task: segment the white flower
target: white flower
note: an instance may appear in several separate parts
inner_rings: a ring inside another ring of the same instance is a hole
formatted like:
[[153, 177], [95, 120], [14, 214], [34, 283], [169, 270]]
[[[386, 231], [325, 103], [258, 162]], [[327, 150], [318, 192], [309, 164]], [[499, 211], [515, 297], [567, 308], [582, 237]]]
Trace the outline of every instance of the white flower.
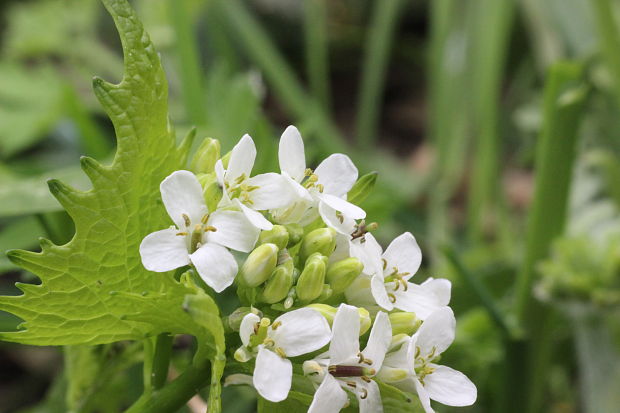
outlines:
[[357, 307], [341, 304], [334, 319], [332, 338], [328, 354], [329, 359], [322, 358], [304, 363], [304, 372], [316, 381], [321, 381], [307, 413], [337, 413], [348, 403], [348, 398], [343, 388], [352, 392], [357, 396], [361, 413], [381, 413], [383, 408], [379, 390], [377, 383], [372, 379], [380, 369], [391, 339], [392, 332], [388, 316], [381, 311], [377, 315], [366, 348], [360, 352], [359, 342], [360, 319]]
[[289, 126], [281, 136], [278, 153], [281, 172], [297, 195], [295, 202], [286, 208], [281, 208], [272, 212], [274, 219], [280, 223], [299, 223], [303, 225], [310, 223], [317, 217], [317, 211], [323, 216], [324, 211], [334, 210], [343, 216], [355, 219], [361, 219], [365, 217], [365, 211], [345, 200], [346, 195], [358, 178], [358, 171], [348, 156], [341, 154], [333, 154], [321, 162], [314, 171], [306, 168], [304, 143], [298, 130], [293, 126]]
[[433, 363], [453, 342], [455, 334], [455, 317], [450, 307], [444, 307], [432, 313], [423, 323], [419, 330], [396, 351], [387, 355], [379, 375], [382, 380], [389, 382], [405, 391], [416, 392], [427, 413], [434, 413], [429, 400], [434, 400], [443, 404], [451, 406], [468, 406], [474, 403], [477, 397], [477, 390], [475, 385], [462, 373], [448, 367], [439, 365]]
[[[396, 308], [403, 311], [414, 312], [418, 318], [424, 320], [434, 311], [449, 304], [451, 291], [451, 284], [448, 280], [430, 278], [420, 285], [409, 282], [418, 270], [421, 264], [422, 258], [421, 251], [412, 233], [406, 232], [393, 240], [386, 250], [381, 255], [381, 248], [372, 235], [366, 234], [363, 250], [352, 250], [350, 254], [354, 256], [361, 251], [365, 254], [364, 259], [360, 258], [365, 265], [364, 272], [370, 276], [370, 290], [375, 302], [385, 310], [390, 311]], [[352, 297], [355, 293], [354, 288], [346, 295]]]
[[195, 175], [188, 171], [175, 171], [161, 183], [160, 188], [162, 199], [168, 214], [176, 226], [151, 233], [144, 238], [140, 246], [140, 253], [144, 267], [150, 271], [164, 272], [188, 265], [193, 264], [202, 279], [217, 292], [221, 292], [232, 283], [238, 269], [235, 259], [227, 248], [244, 252], [251, 251], [257, 240], [259, 232], [241, 212], [219, 210], [209, 214], [203, 195], [202, 188]]
[[218, 182], [223, 190], [223, 194], [220, 206], [236, 205], [258, 229], [270, 230], [272, 225], [259, 211], [280, 208], [288, 205], [294, 200], [294, 193], [283, 176], [276, 173], [267, 173], [250, 177], [256, 156], [256, 147], [251, 137], [246, 133], [232, 150], [226, 171], [221, 160], [216, 163], [215, 170]]
[[267, 318], [261, 319], [253, 313], [246, 315], [242, 321], [240, 328], [240, 337], [244, 345], [234, 354], [238, 361], [246, 361], [254, 355], [256, 360], [253, 378], [253, 385], [262, 397], [273, 402], [278, 402], [286, 399], [290, 389], [292, 380], [292, 363], [287, 359], [318, 350], [329, 342], [331, 335], [329, 325], [323, 316], [316, 311], [308, 308], [303, 308], [280, 315], [272, 324]]

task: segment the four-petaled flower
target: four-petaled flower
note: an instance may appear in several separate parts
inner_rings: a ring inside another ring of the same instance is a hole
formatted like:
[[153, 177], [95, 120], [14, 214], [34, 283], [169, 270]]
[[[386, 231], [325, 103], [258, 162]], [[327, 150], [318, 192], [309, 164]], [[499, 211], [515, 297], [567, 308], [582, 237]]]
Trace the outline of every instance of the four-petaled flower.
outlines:
[[360, 318], [357, 307], [341, 304], [334, 318], [332, 338], [328, 353], [323, 357], [304, 363], [304, 371], [308, 376], [321, 383], [315, 394], [308, 413], [337, 413], [347, 404], [348, 398], [343, 388], [352, 392], [357, 396], [361, 413], [381, 413], [383, 409], [378, 385], [373, 379], [382, 366], [385, 355], [391, 341], [392, 331], [388, 316], [383, 312], [378, 312], [365, 349], [361, 352], [359, 345]]
[[323, 347], [330, 341], [331, 333], [328, 322], [317, 311], [307, 308], [303, 308], [282, 314], [271, 323], [266, 317], [262, 319], [252, 312], [243, 318], [240, 328], [240, 335], [243, 345], [234, 355], [240, 361], [246, 361], [255, 355], [256, 361], [253, 378], [253, 385], [262, 397], [273, 402], [285, 400], [291, 387], [292, 377], [292, 363], [287, 359], [315, 351]]
[[455, 336], [455, 317], [450, 307], [444, 307], [432, 313], [424, 322], [418, 331], [404, 342], [400, 348], [386, 356], [379, 377], [384, 380], [403, 390], [417, 393], [421, 402], [427, 413], [435, 413], [430, 404], [430, 400], [434, 400], [443, 404], [451, 406], [467, 406], [473, 404], [477, 397], [477, 390], [475, 385], [462, 373], [451, 368], [433, 363], [441, 353], [447, 349], [453, 341]]
[[222, 160], [218, 160], [215, 166], [217, 181], [223, 190], [222, 199], [219, 206], [224, 207], [235, 205], [244, 213], [253, 225], [260, 229], [270, 230], [272, 225], [259, 211], [274, 209], [289, 205], [294, 200], [294, 192], [282, 175], [275, 173], [267, 173], [250, 177], [256, 156], [256, 147], [251, 137], [245, 134], [233, 149], [230, 156], [227, 169], [224, 169]]
[[363, 219], [366, 215], [364, 210], [345, 200], [346, 195], [358, 178], [358, 171], [349, 157], [343, 154], [332, 154], [320, 163], [314, 171], [306, 168], [304, 143], [298, 130], [293, 126], [289, 126], [281, 136], [278, 155], [281, 172], [297, 196], [293, 203], [285, 207], [272, 211], [273, 219], [280, 223], [298, 223], [305, 225], [315, 220], [320, 212], [321, 216], [328, 211], [335, 210], [344, 216], [354, 219]]
[[[422, 256], [421, 251], [412, 233], [406, 232], [394, 239], [381, 255], [381, 248], [371, 234], [366, 234], [363, 252], [372, 256], [364, 256], [365, 267], [364, 272], [371, 276], [370, 283], [370, 290], [375, 302], [385, 310], [390, 311], [396, 308], [403, 311], [414, 312], [419, 319], [423, 320], [436, 310], [449, 305], [451, 290], [451, 284], [448, 280], [430, 278], [420, 285], [409, 282], [421, 266]], [[351, 290], [356, 290], [354, 285]]]
[[193, 173], [181, 170], [173, 173], [161, 182], [160, 189], [163, 203], [170, 217], [177, 226], [151, 233], [144, 238], [140, 246], [140, 253], [144, 267], [150, 271], [164, 272], [192, 264], [202, 279], [216, 292], [220, 292], [232, 283], [238, 270], [238, 265], [228, 248], [244, 252], [251, 251], [257, 240], [259, 232], [241, 212], [229, 210], [219, 210], [209, 213], [203, 195], [202, 187]]

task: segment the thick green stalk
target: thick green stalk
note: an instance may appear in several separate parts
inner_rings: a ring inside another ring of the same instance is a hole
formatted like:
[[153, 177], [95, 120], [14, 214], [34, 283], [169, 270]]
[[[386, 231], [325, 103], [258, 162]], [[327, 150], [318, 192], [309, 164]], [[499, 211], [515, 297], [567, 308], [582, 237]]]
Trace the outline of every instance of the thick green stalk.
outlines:
[[599, 35], [599, 40], [602, 54], [607, 64], [612, 76], [614, 85], [617, 103], [620, 107], [620, 34], [614, 18], [615, 14], [611, 0], [593, 0], [591, 3], [594, 10], [594, 14]]
[[157, 336], [155, 346], [155, 350], [153, 358], [152, 380], [151, 384], [154, 390], [157, 390], [161, 388], [165, 385], [167, 378], [172, 350], [173, 336], [166, 333], [162, 333]]
[[468, 230], [471, 239], [478, 240], [483, 236], [486, 219], [496, 213], [499, 182], [499, 161], [501, 157], [499, 133], [499, 111], [502, 79], [508, 47], [509, 36], [514, 13], [514, 0], [479, 0], [471, 4], [475, 9], [472, 51], [473, 55], [472, 66], [474, 124], [476, 139], [471, 186], [468, 201]]
[[206, 109], [205, 84], [203, 75], [204, 71], [200, 62], [200, 55], [196, 37], [193, 32], [193, 27], [192, 20], [189, 15], [187, 0], [178, 0], [170, 3], [169, 12], [172, 28], [173, 26], [176, 38], [176, 49], [178, 53], [179, 63], [179, 69], [182, 91], [183, 100], [188, 119], [193, 125], [204, 125], [206, 121]]
[[407, 3], [403, 0], [384, 0], [375, 2], [366, 43], [367, 47], [364, 58], [360, 97], [358, 104], [356, 128], [358, 143], [361, 147], [370, 148], [375, 140], [381, 106], [382, 92], [384, 88], [385, 74], [389, 58], [395, 30], [403, 7]]
[[[551, 67], [545, 87], [543, 106], [543, 128], [537, 145], [535, 191], [528, 222], [524, 260], [516, 283], [515, 310], [516, 320], [527, 341], [527, 352], [516, 368], [527, 371], [527, 379], [522, 381], [518, 387], [505, 388], [506, 412], [538, 412], [546, 386], [547, 372], [552, 354], [552, 343], [553, 327], [557, 320], [557, 315], [536, 300], [532, 293], [536, 272], [536, 265], [548, 255], [552, 241], [563, 232], [565, 222], [572, 170], [575, 157], [578, 127], [587, 90], [581, 82], [583, 70], [582, 66], [574, 63], [560, 62]], [[507, 359], [514, 358], [511, 354], [507, 354]]]
[[326, 0], [304, 0], [304, 26], [306, 46], [306, 59], [307, 75], [309, 80], [311, 93], [319, 104], [323, 107], [326, 112], [329, 112], [330, 102], [329, 92], [330, 88], [329, 75], [328, 31], [327, 18], [327, 5]]

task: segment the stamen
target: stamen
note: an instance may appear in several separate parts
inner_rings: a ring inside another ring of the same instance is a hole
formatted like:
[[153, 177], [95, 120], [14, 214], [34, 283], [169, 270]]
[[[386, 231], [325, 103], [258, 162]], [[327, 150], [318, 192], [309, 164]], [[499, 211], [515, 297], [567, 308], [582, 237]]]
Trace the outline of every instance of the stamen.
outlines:
[[321, 184], [317, 184], [316, 186], [321, 194], [322, 193], [324, 192], [324, 186]]
[[396, 301], [397, 300], [395, 295], [391, 293], [388, 293], [388, 295], [390, 302], [394, 304]]
[[354, 382], [352, 381], [348, 381], [344, 383], [348, 384], [347, 385], [353, 388], [356, 388], [357, 386], [358, 385]]
[[282, 325], [282, 322], [281, 321], [277, 321], [275, 322], [271, 325], [271, 327], [274, 331], [275, 330], [280, 326]]
[[184, 220], [185, 226], [188, 227], [191, 225], [191, 221], [188, 215], [184, 213], [183, 212], [182, 217]]
[[282, 348], [281, 347], [277, 347], [276, 346], [275, 351], [279, 356], [283, 358], [287, 358], [286, 354]]
[[383, 265], [383, 269], [384, 271], [387, 267], [387, 263], [386, 259], [382, 258], [381, 260], [382, 260]]
[[361, 376], [361, 379], [368, 383], [372, 382], [371, 381], [371, 379], [366, 376]]
[[360, 399], [364, 400], [365, 399], [368, 397], [368, 393], [366, 389], [364, 388], [362, 388], [359, 390], [363, 393], [360, 395]]
[[344, 220], [344, 216], [343, 216], [342, 212], [338, 211], [336, 211], [336, 216], [341, 224], [342, 224]]
[[372, 365], [373, 363], [374, 362], [370, 359], [366, 358], [364, 358], [362, 362], [363, 364]]
[[205, 225], [207, 224], [210, 214], [207, 214], [203, 216], [201, 220], [201, 223]]
[[203, 229], [204, 232], [217, 232], [217, 228], [213, 226], [204, 226]]
[[360, 351], [357, 355], [357, 357], [359, 358], [359, 362], [361, 365], [365, 359], [362, 353]]
[[186, 232], [180, 232], [176, 233], [176, 236], [186, 236], [189, 234]]

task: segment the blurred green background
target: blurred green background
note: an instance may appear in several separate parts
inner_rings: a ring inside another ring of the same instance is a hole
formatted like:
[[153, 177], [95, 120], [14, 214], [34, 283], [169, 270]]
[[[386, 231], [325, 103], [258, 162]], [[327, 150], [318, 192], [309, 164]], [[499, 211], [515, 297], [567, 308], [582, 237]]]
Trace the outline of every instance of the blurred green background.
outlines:
[[[438, 412], [558, 412], [614, 413], [620, 411], [620, 129], [620, 1], [604, 0], [138, 0], [132, 1], [161, 55], [170, 85], [171, 118], [180, 138], [195, 124], [199, 136], [219, 138], [226, 152], [247, 131], [259, 146], [258, 170], [277, 170], [277, 141], [286, 126], [294, 123], [303, 133], [310, 165], [332, 152], [349, 153], [362, 174], [376, 170], [380, 174], [374, 193], [363, 204], [370, 220], [381, 223], [377, 235], [384, 245], [403, 231], [414, 232], [426, 256], [418, 281], [429, 275], [453, 280], [453, 306], [458, 318], [457, 341], [445, 355], [445, 363], [466, 373], [478, 386], [479, 401], [471, 408], [438, 408]], [[47, 190], [45, 181], [53, 176], [83, 189], [89, 186], [79, 167], [80, 154], [110, 161], [114, 148], [114, 133], [90, 88], [93, 74], [117, 82], [122, 74], [122, 52], [113, 23], [97, 0], [4, 0], [0, 6], [0, 250], [23, 248], [36, 250], [39, 235], [61, 244], [72, 237], [72, 223]], [[63, 350], [0, 343], [0, 412], [64, 412]], [[117, 412], [141, 393], [141, 371], [135, 360], [126, 371], [105, 383], [92, 411]], [[0, 294], [19, 294], [14, 282], [36, 282], [34, 276], [19, 270], [0, 254]], [[250, 388], [226, 388], [223, 405], [228, 413], [253, 412], [255, 400]], [[13, 330], [19, 321], [0, 312], [0, 330]], [[177, 370], [182, 370], [187, 344], [179, 340]]]

